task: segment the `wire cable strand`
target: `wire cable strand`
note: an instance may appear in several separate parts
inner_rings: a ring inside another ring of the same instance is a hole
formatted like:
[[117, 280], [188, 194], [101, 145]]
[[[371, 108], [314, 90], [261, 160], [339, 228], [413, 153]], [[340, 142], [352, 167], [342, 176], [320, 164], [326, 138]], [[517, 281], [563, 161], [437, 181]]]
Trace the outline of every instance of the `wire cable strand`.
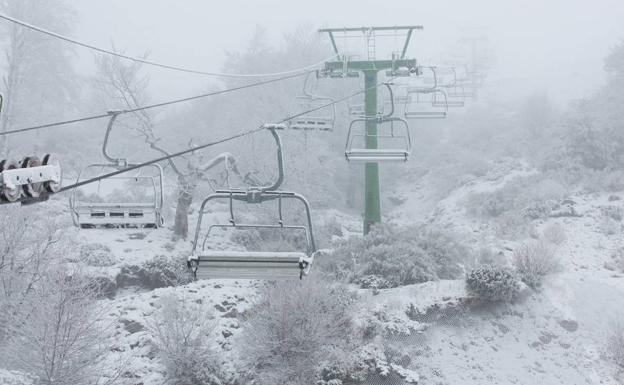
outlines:
[[[245, 85], [207, 93], [184, 98], [159, 103], [125, 110], [116, 111], [113, 113], [124, 114], [176, 104], [228, 93], [248, 88], [256, 87], [306, 75], [312, 71], [294, 74], [278, 78], [261, 81]], [[28, 127], [0, 132], [0, 136], [4, 136], [12, 134], [59, 126], [110, 117], [111, 113], [102, 114], [51, 123]]]
[[[197, 151], [235, 139], [256, 133], [265, 129], [264, 124], [254, 129], [250, 130], [216, 141], [204, 144], [185, 150], [157, 158], [141, 163], [132, 165], [116, 171], [101, 175], [63, 187], [54, 195], [105, 179], [109, 178], [131, 171], [153, 164], [157, 163]], [[344, 97], [315, 108], [306, 110], [296, 114], [287, 117], [277, 122], [282, 123], [298, 117], [345, 101], [352, 97], [363, 93], [371, 89], [378, 87], [386, 82], [380, 82], [375, 85], [368, 88], [357, 91]], [[29, 204], [37, 201], [37, 199], [29, 198], [22, 198], [10, 203], [20, 203]], [[394, 79], [393, 77], [390, 81]]]
[[127, 55], [88, 44], [48, 30], [4, 14], [0, 12], [0, 18], [23, 27], [64, 41], [76, 45], [95, 51], [139, 63], [175, 71], [201, 75], [217, 77], [245, 78], [262, 77], [270, 77], [279, 76], [302, 72], [317, 67], [334, 56], [334, 55], [317, 63], [300, 68], [273, 73], [251, 74], [237, 74], [213, 72], [208, 72], [160, 63], [153, 61]]

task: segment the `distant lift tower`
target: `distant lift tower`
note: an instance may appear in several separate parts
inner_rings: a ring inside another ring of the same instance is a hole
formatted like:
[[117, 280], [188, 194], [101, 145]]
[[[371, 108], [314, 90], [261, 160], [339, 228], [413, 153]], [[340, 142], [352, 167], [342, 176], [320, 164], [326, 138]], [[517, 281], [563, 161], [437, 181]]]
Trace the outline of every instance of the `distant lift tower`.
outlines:
[[[366, 149], [378, 149], [377, 136], [377, 103], [378, 73], [386, 70], [390, 77], [401, 76], [407, 76], [417, 71], [416, 60], [405, 57], [413, 31], [422, 30], [423, 26], [391, 26], [388, 27], [332, 28], [319, 29], [319, 33], [328, 33], [331, 43], [336, 55], [336, 59], [325, 63], [323, 75], [332, 78], [357, 77], [361, 71], [364, 75], [365, 112], [366, 122]], [[366, 162], [365, 167], [365, 187], [364, 234], [368, 233], [373, 224], [380, 222], [381, 218], [379, 176], [378, 162]], [[396, 39], [399, 35], [404, 40], [401, 51], [391, 53], [387, 59], [377, 60], [376, 56], [379, 45], [375, 42], [378, 37], [391, 37]], [[351, 40], [360, 38], [365, 41], [366, 59], [349, 56], [350, 52], [340, 52], [337, 43], [337, 39]]]

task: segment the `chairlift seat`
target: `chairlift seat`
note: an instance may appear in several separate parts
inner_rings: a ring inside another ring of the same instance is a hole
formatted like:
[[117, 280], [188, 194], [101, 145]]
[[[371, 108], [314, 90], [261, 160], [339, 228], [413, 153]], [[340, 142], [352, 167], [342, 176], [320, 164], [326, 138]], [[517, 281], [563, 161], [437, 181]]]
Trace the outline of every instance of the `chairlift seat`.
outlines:
[[334, 124], [334, 119], [322, 117], [303, 116], [298, 118], [294, 119], [290, 122], [290, 128], [296, 130], [311, 130], [332, 131]]
[[75, 216], [79, 226], [82, 228], [105, 226], [147, 227], [158, 227], [162, 226], [162, 219], [160, 211], [154, 204], [144, 203], [86, 203], [80, 202], [74, 206]]
[[188, 258], [188, 265], [195, 279], [261, 279], [282, 280], [297, 279], [309, 273], [314, 257], [309, 257], [303, 252], [275, 252], [223, 251], [202, 251], [199, 255], [193, 255]]
[[353, 149], [345, 152], [345, 155], [348, 161], [363, 162], [403, 162], [407, 161], [410, 155], [410, 152], [405, 150], [385, 149]]

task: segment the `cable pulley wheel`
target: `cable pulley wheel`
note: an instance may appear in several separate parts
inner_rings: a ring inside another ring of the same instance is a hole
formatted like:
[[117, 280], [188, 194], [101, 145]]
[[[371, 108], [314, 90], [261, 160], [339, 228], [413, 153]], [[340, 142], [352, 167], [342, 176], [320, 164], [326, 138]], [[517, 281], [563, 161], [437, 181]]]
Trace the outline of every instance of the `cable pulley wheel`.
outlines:
[[[0, 200], [8, 202], [14, 202], [18, 200], [21, 196], [21, 186], [18, 185], [13, 188], [10, 188], [6, 186], [1, 186], [0, 191]], [[7, 170], [15, 169], [19, 168], [16, 162], [12, 160], [5, 159], [5, 160], [0, 161], [0, 172]]]
[[[23, 185], [23, 189], [24, 193], [27, 197], [33, 198], [37, 198], [40, 196], [43, 189], [43, 183], [38, 182], [36, 183], [30, 183]], [[42, 164], [38, 157], [34, 156], [28, 156], [23, 159], [21, 163], [21, 168], [40, 167]]]
[[[59, 182], [49, 181], [44, 182], [43, 185], [47, 192], [51, 193], [55, 193], [59, 192], [61, 188], [62, 172], [59, 176]], [[60, 168], [60, 164], [58, 160], [50, 154], [46, 154], [43, 158], [42, 163], [44, 165], [54, 165], [59, 166], [59, 170], [63, 170]]]

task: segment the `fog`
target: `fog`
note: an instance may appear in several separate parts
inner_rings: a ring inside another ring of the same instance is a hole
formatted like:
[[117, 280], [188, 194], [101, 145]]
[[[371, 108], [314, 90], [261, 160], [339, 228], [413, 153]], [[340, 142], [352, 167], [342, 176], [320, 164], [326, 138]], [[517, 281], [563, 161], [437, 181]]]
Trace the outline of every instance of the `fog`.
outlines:
[[[164, 0], [113, 0], [107, 1], [85, 0], [75, 1], [78, 23], [74, 36], [107, 48], [113, 41], [117, 47], [135, 55], [150, 51], [152, 60], [211, 71], [223, 70], [224, 51], [243, 50], [256, 25], [266, 28], [271, 40], [278, 45], [283, 35], [302, 25], [312, 28], [382, 25], [423, 25], [425, 30], [417, 33], [409, 51], [422, 63], [437, 62], [443, 53], [453, 49], [464, 28], [479, 28], [488, 39], [495, 58], [490, 77], [494, 80], [503, 80], [509, 92], [528, 92], [539, 90], [560, 101], [579, 96], [596, 88], [603, 79], [602, 61], [609, 48], [624, 35], [624, 7], [619, 0], [584, 1], [580, 0], [535, 0], [417, 1], [401, 0], [380, 2], [349, 0], [345, 1], [320, 0], [312, 2], [290, 1], [231, 1], [219, 2], [188, 0], [180, 3]], [[159, 70], [150, 70], [154, 86], [163, 92], [182, 94], [197, 86], [197, 77], [173, 74]]]
[[[624, 10], [621, 0], [445, 0], [348, 1], [69, 0], [0, 0], [0, 385], [500, 385], [624, 385]], [[423, 26], [412, 35], [406, 58], [395, 59], [411, 26]], [[324, 28], [330, 28], [339, 45], [337, 58]]]

